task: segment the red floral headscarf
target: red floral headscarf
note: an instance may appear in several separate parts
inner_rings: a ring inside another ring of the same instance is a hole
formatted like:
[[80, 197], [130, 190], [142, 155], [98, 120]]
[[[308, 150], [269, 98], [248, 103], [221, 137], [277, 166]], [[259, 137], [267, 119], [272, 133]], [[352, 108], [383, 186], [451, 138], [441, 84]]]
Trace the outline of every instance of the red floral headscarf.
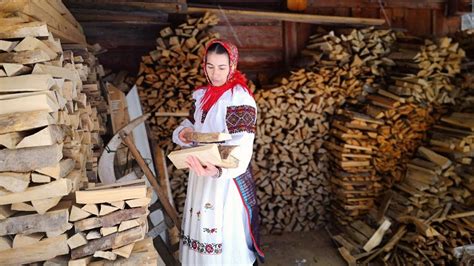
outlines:
[[[248, 89], [247, 84], [247, 80], [241, 72], [237, 70], [237, 65], [239, 56], [237, 47], [233, 44], [225, 40], [219, 39], [215, 39], [208, 43], [203, 60], [202, 66], [207, 80], [208, 81], [208, 85], [197, 89], [206, 89], [203, 99], [202, 97], [202, 108], [205, 112], [209, 111], [212, 107], [226, 91], [233, 90], [236, 85], [242, 86], [253, 98], [253, 93]], [[207, 58], [208, 51], [209, 47], [216, 43], [218, 43], [223, 46], [226, 50], [229, 57], [230, 70], [227, 79], [226, 83], [220, 86], [213, 86], [209, 78], [206, 70]]]

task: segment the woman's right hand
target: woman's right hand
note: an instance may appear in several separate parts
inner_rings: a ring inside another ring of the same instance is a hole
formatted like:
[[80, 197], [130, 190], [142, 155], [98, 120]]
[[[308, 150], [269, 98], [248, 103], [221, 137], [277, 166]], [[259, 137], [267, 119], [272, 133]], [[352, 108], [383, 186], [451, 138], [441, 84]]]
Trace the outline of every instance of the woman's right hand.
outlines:
[[191, 134], [188, 133], [192, 133], [194, 132], [193, 128], [189, 127], [186, 127], [180, 131], [178, 135], [179, 139], [183, 142], [187, 144], [191, 143], [193, 141], [190, 139], [189, 138]]

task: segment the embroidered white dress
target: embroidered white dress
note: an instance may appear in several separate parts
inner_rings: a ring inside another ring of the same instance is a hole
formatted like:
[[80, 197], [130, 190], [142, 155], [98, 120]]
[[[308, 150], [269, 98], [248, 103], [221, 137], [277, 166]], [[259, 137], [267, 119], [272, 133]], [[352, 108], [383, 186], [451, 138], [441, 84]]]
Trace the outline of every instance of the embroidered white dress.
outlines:
[[246, 172], [252, 156], [256, 117], [256, 105], [254, 99], [239, 84], [233, 90], [229, 90], [223, 94], [213, 107], [205, 115], [201, 109], [201, 100], [205, 91], [201, 89], [194, 92], [193, 97], [195, 101], [194, 124], [188, 119], [184, 120], [181, 124], [173, 133], [173, 141], [177, 144], [184, 147], [188, 146], [179, 140], [178, 134], [185, 127], [191, 127], [197, 132], [222, 132], [231, 134], [233, 138], [222, 145], [239, 145], [239, 152], [236, 156], [239, 161], [239, 167], [234, 169], [222, 169], [222, 174], [219, 178], [209, 177], [198, 177], [194, 172], [190, 171], [182, 225], [180, 248], [180, 260], [183, 265], [252, 265], [257, 257], [250, 248], [252, 244], [252, 237], [249, 226], [249, 219], [240, 193], [233, 179]]

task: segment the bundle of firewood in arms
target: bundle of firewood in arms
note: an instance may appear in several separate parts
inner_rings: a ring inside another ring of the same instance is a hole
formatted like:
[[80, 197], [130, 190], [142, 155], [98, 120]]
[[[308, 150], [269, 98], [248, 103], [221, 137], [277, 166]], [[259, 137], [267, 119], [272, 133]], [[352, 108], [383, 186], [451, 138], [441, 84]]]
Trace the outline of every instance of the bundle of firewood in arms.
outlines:
[[474, 113], [454, 113], [442, 118], [430, 131], [430, 135], [426, 140], [426, 145], [418, 148], [414, 158], [407, 162], [407, 171], [403, 182], [395, 185], [392, 190], [387, 193], [377, 208], [366, 219], [355, 222], [337, 232], [333, 231], [332, 236], [340, 245], [339, 251], [348, 262], [357, 262], [363, 265], [369, 262], [383, 262], [389, 265], [413, 265], [419, 263], [426, 265], [442, 265], [459, 263], [462, 247], [472, 243], [472, 234], [474, 230], [474, 214], [472, 210], [474, 186], [473, 168], [474, 134]]
[[207, 31], [219, 21], [216, 16], [207, 13], [201, 18], [188, 18], [186, 22], [175, 28], [168, 27], [160, 31], [156, 48], [147, 55], [142, 57], [136, 83], [145, 113], [152, 113], [150, 120], [151, 137], [159, 141], [159, 145], [167, 152], [173, 150], [171, 139], [172, 130], [178, 126], [182, 116], [186, 117], [191, 108], [192, 101], [191, 96], [193, 89], [207, 83], [202, 71], [201, 65], [206, 43], [219, 36]]
[[396, 65], [390, 72], [392, 80], [389, 90], [398, 95], [409, 96], [416, 102], [438, 105], [445, 104], [455, 104], [455, 100], [461, 93], [461, 88], [454, 83], [454, 78], [461, 72], [461, 62], [465, 55], [464, 50], [459, 47], [459, 43], [453, 42], [451, 38], [445, 37], [439, 39], [435, 41], [429, 40], [423, 40], [413, 37], [406, 37], [400, 36], [397, 43], [398, 49], [388, 56], [395, 61]]
[[355, 99], [364, 92], [363, 88], [364, 84], [372, 84], [378, 80], [377, 77], [384, 76], [385, 72], [384, 70], [385, 66], [390, 66], [394, 64], [392, 60], [386, 57], [396, 39], [394, 32], [390, 30], [375, 30], [372, 28], [358, 30], [354, 29], [347, 35], [342, 34], [337, 35], [333, 32], [316, 34], [310, 37], [310, 41], [302, 55], [310, 58], [310, 62], [306, 66], [314, 71], [322, 75], [330, 77], [328, 85], [341, 88], [340, 92], [346, 97]]
[[255, 143], [253, 168], [258, 189], [257, 193], [261, 209], [263, 227], [265, 232], [299, 231], [312, 229], [324, 222], [326, 214], [326, 206], [329, 201], [328, 197], [329, 185], [325, 177], [326, 165], [324, 151], [321, 147], [329, 128], [327, 116], [333, 113], [335, 106], [339, 106], [345, 101], [336, 88], [325, 85], [324, 76], [302, 69], [294, 73], [287, 79], [281, 79], [280, 86], [267, 90], [258, 90], [255, 96], [259, 110]]

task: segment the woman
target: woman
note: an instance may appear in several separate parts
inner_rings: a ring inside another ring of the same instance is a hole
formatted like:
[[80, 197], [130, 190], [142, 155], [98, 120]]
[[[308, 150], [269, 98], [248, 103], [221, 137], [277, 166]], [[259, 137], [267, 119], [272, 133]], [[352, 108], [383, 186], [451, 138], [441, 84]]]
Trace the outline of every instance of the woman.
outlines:
[[258, 245], [258, 209], [256, 198], [255, 185], [250, 167], [256, 126], [256, 104], [251, 91], [247, 88], [245, 77], [237, 70], [238, 54], [237, 48], [232, 44], [223, 40], [214, 40], [208, 44], [203, 64], [205, 74], [209, 84], [194, 91], [193, 96], [195, 103], [194, 113], [179, 126], [173, 133], [173, 141], [180, 146], [187, 147], [193, 145], [185, 136], [185, 132], [222, 132], [231, 134], [232, 138], [221, 145], [238, 145], [240, 152], [237, 156], [239, 160], [239, 167], [232, 169], [222, 169], [206, 162], [202, 165], [196, 157], [190, 155], [187, 160], [190, 170], [185, 206], [183, 216], [180, 249], [180, 259], [183, 265], [252, 265], [255, 261], [257, 255], [262, 261], [264, 256]]

